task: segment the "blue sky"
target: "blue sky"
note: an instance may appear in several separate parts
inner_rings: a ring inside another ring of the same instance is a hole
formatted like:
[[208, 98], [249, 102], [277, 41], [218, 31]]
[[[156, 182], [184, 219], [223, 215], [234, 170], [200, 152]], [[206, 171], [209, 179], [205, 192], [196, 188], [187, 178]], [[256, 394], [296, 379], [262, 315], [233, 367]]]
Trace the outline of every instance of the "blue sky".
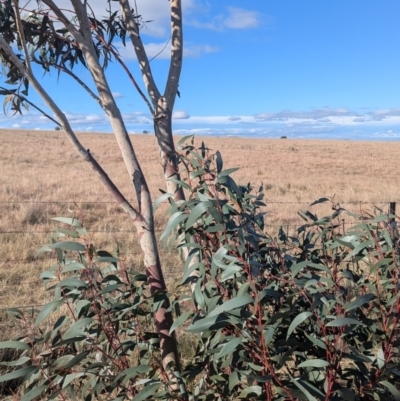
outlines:
[[[222, 136], [277, 137], [361, 139], [400, 140], [400, 2], [396, 0], [353, 0], [349, 1], [327, 0], [276, 0], [224, 1], [184, 0], [184, 32], [185, 54], [180, 86], [181, 97], [176, 100], [174, 118], [174, 131], [179, 134], [190, 134]], [[69, 117], [74, 129], [86, 131], [111, 131], [105, 115], [98, 106], [67, 77], [62, 77], [57, 81], [57, 73], [43, 77], [42, 82]], [[106, 72], [130, 132], [152, 131], [151, 118], [145, 105], [119, 67], [113, 63]], [[146, 20], [153, 20], [141, 32], [150, 56], [157, 54], [166, 45], [169, 35], [168, 0], [137, 0], [139, 11]], [[22, 117], [0, 116], [0, 127], [12, 127], [28, 130], [55, 127], [31, 109]], [[152, 69], [162, 92], [168, 70], [169, 46], [152, 63]], [[141, 82], [133, 50], [128, 44], [128, 48], [118, 47], [137, 80]], [[103, 0], [94, 0], [96, 15], [101, 16]], [[58, 0], [57, 4], [66, 5], [68, 0]], [[43, 104], [33, 93], [31, 99]], [[87, 74], [82, 68], [78, 67], [77, 71]]]

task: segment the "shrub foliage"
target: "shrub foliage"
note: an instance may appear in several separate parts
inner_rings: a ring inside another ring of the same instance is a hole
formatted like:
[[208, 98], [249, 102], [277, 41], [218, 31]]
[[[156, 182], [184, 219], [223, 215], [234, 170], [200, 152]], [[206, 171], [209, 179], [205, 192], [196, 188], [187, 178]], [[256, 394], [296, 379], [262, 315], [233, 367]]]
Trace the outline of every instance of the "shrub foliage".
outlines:
[[[124, 265], [118, 255], [96, 250], [89, 234], [76, 219], [56, 218], [68, 228], [57, 229], [50, 244], [40, 250], [54, 253], [57, 263], [41, 275], [49, 290], [54, 292], [53, 300], [38, 311], [27, 313], [15, 309], [8, 311], [21, 325], [21, 337], [0, 344], [0, 348], [13, 348], [21, 351], [19, 359], [1, 363], [16, 369], [0, 377], [0, 381], [22, 379], [25, 383], [22, 400], [26, 401], [42, 395], [46, 399], [122, 400], [171, 399], [212, 400], [400, 400], [399, 320], [400, 316], [399, 236], [392, 217], [377, 209], [372, 214], [352, 215], [355, 225], [344, 232], [340, 219], [347, 211], [332, 203], [333, 214], [320, 218], [309, 211], [300, 212], [305, 224], [291, 237], [282, 228], [276, 238], [269, 235], [265, 220], [262, 185], [256, 190], [250, 185], [237, 185], [231, 175], [236, 169], [224, 169], [220, 152], [213, 154], [204, 144], [198, 149], [188, 137], [179, 143], [182, 180], [177, 183], [184, 188], [188, 196], [186, 201], [175, 203], [171, 194], [163, 194], [156, 203], [168, 200], [170, 217], [161, 239], [169, 248], [190, 248], [189, 256], [184, 262], [181, 286], [188, 289], [187, 295], [168, 294], [175, 317], [173, 329], [179, 338], [186, 332], [192, 333], [195, 355], [182, 367], [180, 380], [186, 381], [189, 394], [177, 390], [159, 361], [158, 338], [150, 317], [164, 301], [166, 294], [148, 294], [146, 276]], [[330, 201], [323, 197], [314, 203]]]

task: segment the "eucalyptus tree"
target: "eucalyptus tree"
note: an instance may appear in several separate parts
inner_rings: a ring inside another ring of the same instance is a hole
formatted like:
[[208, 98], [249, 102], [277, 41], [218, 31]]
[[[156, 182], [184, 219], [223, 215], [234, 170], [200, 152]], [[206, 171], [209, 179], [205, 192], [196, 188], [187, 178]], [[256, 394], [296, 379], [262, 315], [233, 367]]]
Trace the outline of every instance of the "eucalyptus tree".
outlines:
[[[155, 133], [158, 141], [167, 189], [177, 201], [184, 199], [183, 191], [177, 184], [179, 177], [172, 134], [172, 113], [177, 93], [182, 64], [182, 0], [170, 0], [171, 40], [171, 55], [168, 75], [164, 93], [159, 90], [155, 82], [141, 36], [143, 20], [136, 8], [136, 2], [130, 4], [129, 0], [102, 0], [108, 17], [99, 20], [88, 0], [64, 0], [62, 8], [59, 2], [51, 0], [40, 0], [23, 4], [17, 0], [0, 0], [0, 60], [6, 80], [0, 91], [13, 112], [22, 113], [22, 106], [31, 106], [53, 121], [67, 136], [79, 154], [92, 168], [115, 199], [132, 220], [137, 231], [150, 288], [152, 293], [165, 293], [166, 288], [155, 237], [152, 201], [147, 183], [128, 135], [127, 127], [110, 88], [106, 67], [111, 59], [119, 64], [145, 102], [153, 118]], [[45, 72], [53, 70], [70, 75], [105, 112], [117, 141], [131, 182], [139, 205], [135, 208], [115, 185], [91, 153], [83, 147], [62, 110], [37, 77], [42, 68]], [[179, 369], [176, 341], [174, 335], [170, 333], [172, 318], [167, 297], [155, 315], [155, 321], [160, 340], [164, 368], [172, 366]], [[117, 41], [134, 46], [147, 94], [142, 90], [114, 46]], [[81, 64], [89, 71], [92, 82], [87, 85], [74, 70], [76, 64]], [[46, 104], [50, 112], [44, 110], [29, 99], [29, 88], [34, 89]], [[117, 3], [119, 10], [113, 10]], [[95, 0], [97, 8], [99, 0]]]

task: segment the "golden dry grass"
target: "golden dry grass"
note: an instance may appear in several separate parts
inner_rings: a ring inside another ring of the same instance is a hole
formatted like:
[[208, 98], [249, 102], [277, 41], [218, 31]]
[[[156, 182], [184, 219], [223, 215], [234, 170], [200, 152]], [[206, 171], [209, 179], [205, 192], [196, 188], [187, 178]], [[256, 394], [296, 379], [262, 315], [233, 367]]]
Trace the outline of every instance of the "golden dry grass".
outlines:
[[[75, 202], [79, 205], [85, 224], [93, 235], [96, 246], [112, 248], [118, 241], [127, 264], [138, 270], [142, 269], [142, 263], [132, 225], [91, 171], [89, 165], [80, 159], [63, 133], [54, 131], [22, 131], [0, 130], [0, 261], [0, 309], [16, 306], [42, 304], [48, 297], [38, 278], [41, 271], [46, 270], [52, 262], [44, 257], [35, 258], [36, 249], [47, 242], [56, 224], [51, 218], [57, 216], [70, 216], [79, 212]], [[206, 145], [213, 150], [221, 150], [225, 167], [241, 167], [234, 175], [238, 183], [264, 184], [267, 207], [267, 231], [274, 233], [279, 225], [291, 226], [302, 223], [296, 211], [307, 208], [307, 203], [323, 196], [333, 197], [344, 207], [356, 211], [376, 205], [386, 209], [388, 202], [400, 200], [400, 189], [397, 183], [396, 161], [400, 158], [400, 143], [335, 141], [241, 139], [237, 138], [204, 138]], [[134, 195], [114, 137], [108, 134], [79, 134], [81, 141], [94, 155], [126, 196], [134, 202]], [[165, 186], [155, 137], [148, 135], [132, 135], [132, 141], [155, 200]], [[162, 258], [170, 288], [179, 283], [181, 265], [176, 256], [163, 250]], [[0, 342], [15, 334], [4, 314], [0, 313]], [[157, 228], [161, 230], [166, 221], [161, 209], [156, 216]], [[316, 207], [319, 215], [330, 213], [329, 206]], [[198, 145], [202, 138], [196, 138]]]
[[[49, 233], [56, 225], [50, 218], [57, 216], [67, 216], [77, 212], [76, 201], [81, 209], [85, 223], [93, 234], [97, 245], [111, 247], [118, 241], [128, 262], [140, 268], [141, 262], [132, 225], [93, 173], [87, 163], [80, 159], [62, 132], [52, 132], [0, 130], [0, 149], [2, 157], [0, 161], [0, 203], [0, 301], [3, 307], [41, 303], [46, 297], [45, 291], [41, 289], [38, 273], [48, 266], [49, 261], [34, 258], [36, 250], [49, 239]], [[293, 225], [301, 224], [301, 219], [296, 215], [298, 210], [307, 208], [307, 203], [323, 196], [333, 196], [344, 207], [355, 210], [376, 205], [387, 208], [387, 202], [400, 200], [400, 189], [397, 183], [396, 161], [400, 155], [400, 142], [369, 142], [298, 140], [281, 139], [275, 140], [228, 138], [205, 138], [205, 142], [212, 150], [221, 150], [225, 167], [241, 167], [234, 175], [238, 183], [244, 184], [250, 181], [256, 186], [264, 183], [267, 206], [267, 224], [269, 232], [275, 232], [279, 224], [294, 229]], [[114, 137], [108, 134], [79, 134], [81, 141], [95, 156], [126, 196], [134, 201], [134, 195]], [[159, 164], [158, 151], [155, 137], [148, 135], [133, 135], [132, 140], [155, 200], [164, 186], [162, 170]], [[170, 282], [175, 282], [181, 268], [175, 256], [163, 251], [162, 256]], [[160, 230], [166, 222], [161, 210], [157, 215], [157, 225]], [[329, 207], [317, 209], [319, 215], [329, 213]]]

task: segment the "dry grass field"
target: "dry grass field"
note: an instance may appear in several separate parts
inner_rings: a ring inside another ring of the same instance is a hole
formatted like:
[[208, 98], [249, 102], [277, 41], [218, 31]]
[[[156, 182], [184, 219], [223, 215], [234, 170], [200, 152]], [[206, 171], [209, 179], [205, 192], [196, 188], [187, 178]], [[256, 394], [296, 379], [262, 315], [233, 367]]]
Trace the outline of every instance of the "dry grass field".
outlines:
[[[57, 216], [70, 216], [79, 212], [74, 202], [79, 205], [85, 223], [93, 234], [96, 245], [112, 247], [118, 240], [129, 263], [140, 263], [136, 241], [131, 224], [92, 172], [88, 164], [80, 159], [65, 136], [60, 132], [18, 131], [0, 130], [0, 205], [0, 301], [3, 307], [40, 303], [46, 295], [40, 289], [38, 274], [44, 267], [44, 260], [34, 258], [36, 250], [49, 239], [50, 232], [56, 225], [50, 218]], [[355, 211], [375, 205], [386, 208], [389, 201], [400, 201], [396, 162], [400, 156], [400, 143], [386, 142], [321, 141], [280, 139], [274, 140], [230, 138], [195, 138], [198, 144], [202, 140], [213, 150], [221, 150], [225, 167], [241, 167], [234, 175], [238, 183], [252, 182], [256, 186], [263, 183], [265, 188], [268, 230], [273, 233], [281, 224], [289, 229], [295, 229], [294, 225], [302, 223], [296, 212], [308, 207], [308, 203], [322, 196], [333, 197], [341, 206]], [[84, 146], [90, 149], [111, 177], [127, 196], [134, 201], [134, 195], [114, 137], [108, 134], [79, 134]], [[164, 186], [155, 137], [148, 135], [133, 135], [132, 140], [155, 200]], [[181, 269], [174, 257], [164, 252], [163, 258], [168, 267], [168, 275], [175, 277]], [[166, 220], [161, 210], [157, 215], [157, 226], [161, 229]], [[326, 210], [317, 210], [318, 214], [330, 212]]]
[[[39, 279], [40, 272], [47, 269], [53, 262], [44, 255], [35, 258], [37, 249], [48, 242], [52, 231], [57, 225], [51, 217], [80, 215], [92, 235], [96, 247], [112, 249], [118, 241], [126, 264], [136, 270], [143, 269], [132, 225], [91, 171], [89, 165], [80, 159], [63, 133], [54, 131], [22, 131], [0, 130], [0, 321], [0, 342], [15, 334], [2, 310], [9, 307], [44, 304], [47, 294]], [[352, 211], [358, 211], [376, 206], [386, 209], [389, 201], [400, 201], [400, 189], [398, 181], [397, 161], [400, 157], [400, 143], [390, 142], [319, 141], [282, 139], [273, 140], [228, 138], [195, 138], [198, 145], [203, 139], [209, 148], [221, 151], [225, 167], [241, 167], [233, 176], [239, 184], [264, 184], [265, 191], [267, 232], [275, 234], [280, 224], [292, 231], [301, 221], [296, 211], [307, 209], [311, 201], [323, 196], [331, 197], [342, 206]], [[108, 134], [85, 134], [78, 135], [85, 146], [91, 151], [126, 196], [134, 202], [134, 195], [114, 137]], [[132, 141], [155, 200], [160, 195], [159, 188], [165, 188], [155, 137], [148, 135], [132, 135]], [[162, 250], [162, 258], [170, 288], [179, 283], [181, 265], [176, 255]], [[156, 216], [157, 229], [161, 230], [166, 218], [161, 207]], [[319, 215], [331, 213], [328, 205], [314, 209]]]

